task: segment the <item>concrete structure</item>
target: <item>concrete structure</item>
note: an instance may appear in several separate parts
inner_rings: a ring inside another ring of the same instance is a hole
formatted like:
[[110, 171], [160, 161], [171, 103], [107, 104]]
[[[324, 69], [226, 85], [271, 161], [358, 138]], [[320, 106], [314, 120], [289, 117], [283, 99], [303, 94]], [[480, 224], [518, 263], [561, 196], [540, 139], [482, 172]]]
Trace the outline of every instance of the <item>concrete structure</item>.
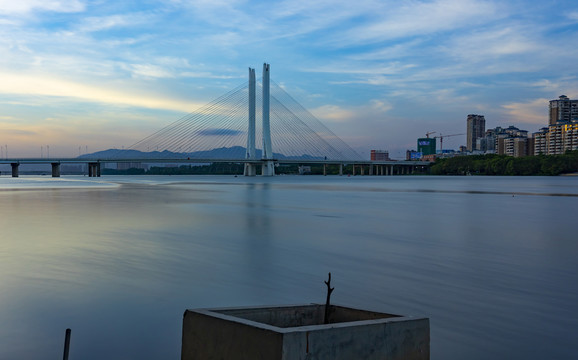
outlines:
[[263, 89], [262, 98], [262, 121], [263, 155], [262, 176], [273, 176], [275, 173], [272, 148], [270, 126], [270, 65], [265, 63], [263, 65], [263, 75], [262, 85]]
[[324, 324], [325, 305], [310, 304], [306, 305], [245, 308], [207, 309], [188, 310], [184, 313], [182, 339], [181, 360], [203, 359], [298, 360], [343, 360], [347, 359], [368, 360], [424, 360], [430, 357], [429, 318], [411, 318], [397, 315], [361, 310], [339, 306], [332, 306], [329, 324]]
[[11, 169], [12, 177], [19, 177], [19, 163], [11, 163]]
[[88, 176], [91, 177], [100, 177], [101, 175], [101, 163], [99, 162], [89, 162], [88, 165]]
[[480, 138], [476, 139], [476, 150], [481, 154], [494, 154], [513, 156], [518, 157], [530, 155], [534, 153], [533, 140], [528, 138], [528, 130], [522, 130], [514, 126], [510, 126], [507, 128], [497, 127], [493, 129], [489, 129], [485, 132], [485, 136]]
[[467, 117], [467, 150], [470, 151], [476, 150], [476, 140], [483, 137], [485, 132], [485, 119], [483, 115], [469, 114]]
[[423, 155], [427, 155], [436, 154], [436, 147], [437, 147], [435, 138], [418, 138], [417, 141], [417, 152], [423, 153], [421, 154]]
[[389, 152], [384, 150], [371, 150], [370, 156], [370, 160], [373, 161], [390, 161]]
[[[529, 148], [528, 150], [529, 143], [528, 138], [520, 137], [508, 137], [503, 139], [504, 145], [504, 154], [509, 156], [518, 157], [529, 156]], [[533, 148], [532, 151], [533, 153]]]
[[51, 171], [52, 177], [60, 177], [60, 163], [51, 163]]
[[547, 138], [548, 136], [549, 131], [547, 127], [543, 128], [539, 131], [532, 134], [532, 137], [534, 141], [534, 154], [536, 155], [540, 155], [540, 154], [544, 155], [548, 154]]
[[570, 100], [566, 95], [562, 95], [556, 100], [551, 100], [549, 103], [549, 125], [553, 125], [559, 122], [578, 121], [578, 100]]
[[562, 121], [549, 125], [548, 129], [548, 133], [546, 137], [547, 141], [548, 155], [564, 154], [568, 150], [578, 150], [578, 120], [576, 121]]
[[[255, 70], [249, 67], [249, 86], [248, 91], [249, 97], [248, 120], [248, 125], [247, 150], [246, 159], [255, 160], [256, 158], [256, 87]], [[256, 176], [256, 165], [251, 163], [245, 163], [245, 167], [244, 176]]]

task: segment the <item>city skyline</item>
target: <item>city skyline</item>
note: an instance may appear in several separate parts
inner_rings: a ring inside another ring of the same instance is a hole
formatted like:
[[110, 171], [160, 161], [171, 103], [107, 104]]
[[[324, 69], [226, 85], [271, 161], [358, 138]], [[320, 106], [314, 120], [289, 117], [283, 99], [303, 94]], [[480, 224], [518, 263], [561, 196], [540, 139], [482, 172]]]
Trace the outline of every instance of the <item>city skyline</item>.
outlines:
[[[0, 143], [16, 156], [38, 156], [48, 145], [52, 156], [75, 156], [88, 147], [88, 152], [129, 146], [246, 81], [247, 66], [259, 68], [263, 62], [271, 63], [271, 78], [363, 156], [369, 158], [370, 149], [387, 149], [395, 159], [403, 156], [406, 149], [414, 149], [417, 138], [432, 130], [442, 134], [465, 133], [467, 114], [484, 114], [488, 127], [516, 125], [534, 132], [548, 124], [548, 102], [563, 94], [572, 99], [578, 97], [577, 72], [573, 65], [578, 49], [569, 45], [578, 31], [578, 6], [561, 1], [404, 1], [359, 1], [354, 4], [343, 1], [284, 1], [269, 3], [258, 1], [149, 1], [139, 4], [86, 1], [23, 0], [16, 3], [0, 1], [0, 47], [4, 56], [0, 60]], [[455, 148], [466, 143], [466, 136], [449, 138], [443, 148]]]

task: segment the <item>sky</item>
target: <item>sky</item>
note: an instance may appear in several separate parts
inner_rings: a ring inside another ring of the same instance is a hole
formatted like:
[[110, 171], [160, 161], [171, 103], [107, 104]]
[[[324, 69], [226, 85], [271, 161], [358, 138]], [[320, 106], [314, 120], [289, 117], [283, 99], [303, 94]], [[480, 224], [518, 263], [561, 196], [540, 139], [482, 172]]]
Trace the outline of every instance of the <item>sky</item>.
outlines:
[[[488, 128], [513, 125], [533, 133], [548, 123], [548, 102], [563, 94], [578, 99], [578, 2], [571, 0], [395, 0], [291, 0], [287, 1], [199, 0], [129, 1], [79, 0], [0, 0], [0, 156], [39, 157], [49, 149], [51, 157], [65, 157], [112, 148], [127, 147], [247, 81], [248, 67], [255, 68], [259, 79], [263, 62], [271, 63], [271, 78], [366, 159], [371, 149], [389, 150], [393, 158], [404, 158], [406, 149], [416, 149], [416, 139], [430, 132], [448, 135], [465, 133], [467, 114], [483, 114]], [[465, 135], [444, 138], [444, 149], [465, 145]]]

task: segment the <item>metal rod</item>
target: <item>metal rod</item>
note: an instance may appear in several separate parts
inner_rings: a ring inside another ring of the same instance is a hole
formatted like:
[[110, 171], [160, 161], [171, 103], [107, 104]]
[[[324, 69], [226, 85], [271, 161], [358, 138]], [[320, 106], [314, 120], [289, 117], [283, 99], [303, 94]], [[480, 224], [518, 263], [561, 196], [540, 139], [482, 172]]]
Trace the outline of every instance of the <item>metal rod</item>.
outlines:
[[70, 339], [71, 333], [71, 329], [67, 327], [65, 336], [64, 353], [63, 360], [68, 360], [69, 355]]

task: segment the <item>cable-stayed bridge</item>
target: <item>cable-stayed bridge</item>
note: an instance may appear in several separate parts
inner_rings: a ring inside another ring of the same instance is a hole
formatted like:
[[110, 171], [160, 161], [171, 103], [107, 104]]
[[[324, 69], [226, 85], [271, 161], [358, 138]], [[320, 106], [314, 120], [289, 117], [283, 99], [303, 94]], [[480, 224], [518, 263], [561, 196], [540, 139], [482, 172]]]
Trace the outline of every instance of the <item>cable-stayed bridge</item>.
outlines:
[[397, 165], [398, 173], [409, 172], [411, 166], [423, 166], [424, 162], [372, 162], [365, 160], [294, 99], [280, 86], [270, 79], [270, 65], [264, 63], [262, 81], [258, 83], [255, 77], [255, 70], [250, 68], [248, 81], [206, 105], [130, 146], [125, 149], [113, 149], [85, 155], [75, 159], [0, 159], [0, 163], [10, 162], [12, 166], [12, 176], [18, 176], [18, 166], [23, 163], [52, 163], [52, 176], [60, 176], [59, 163], [87, 162], [89, 176], [100, 176], [100, 163], [116, 162], [167, 163], [199, 163], [232, 162], [245, 164], [244, 174], [250, 176], [260, 175], [269, 176], [275, 175], [275, 166], [286, 163], [311, 164], [323, 164], [325, 174], [325, 165], [338, 164], [342, 174], [344, 165], [351, 164], [355, 172], [355, 163], [363, 174], [364, 165], [369, 167], [369, 174], [393, 174]]

